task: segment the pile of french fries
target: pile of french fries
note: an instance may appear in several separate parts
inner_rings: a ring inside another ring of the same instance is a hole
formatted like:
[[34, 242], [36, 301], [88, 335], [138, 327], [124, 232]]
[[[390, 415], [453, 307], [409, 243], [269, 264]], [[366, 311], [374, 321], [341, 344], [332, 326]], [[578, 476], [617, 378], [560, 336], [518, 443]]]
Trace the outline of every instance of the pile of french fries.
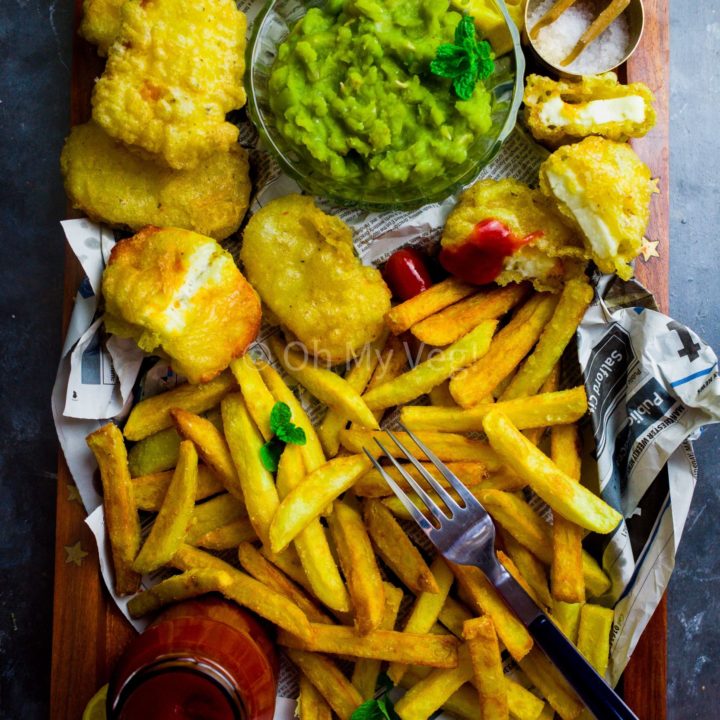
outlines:
[[[111, 422], [87, 437], [100, 469], [117, 594], [134, 594], [127, 605], [133, 617], [150, 613], [171, 602], [209, 592], [218, 592], [278, 626], [277, 642], [300, 671], [300, 719], [350, 718], [359, 706], [373, 698], [383, 666], [394, 684], [408, 690], [394, 708], [403, 720], [424, 720], [441, 708], [460, 718], [536, 720], [579, 718], [584, 711], [580, 702], [478, 568], [454, 565], [417, 547], [407, 513], [363, 451], [379, 452], [380, 423], [387, 409], [401, 406], [400, 417], [453, 470], [492, 515], [498, 528], [500, 561], [603, 675], [606, 671], [613, 610], [587, 601], [609, 591], [609, 577], [581, 545], [586, 532], [609, 533], [621, 516], [580, 483], [581, 459], [577, 422], [588, 409], [583, 387], [559, 390], [558, 364], [593, 295], [585, 279], [569, 280], [559, 296], [535, 293], [523, 285], [481, 290], [450, 279], [393, 308], [387, 316], [388, 333], [371, 346], [342, 375], [299, 360], [276, 335], [269, 344], [289, 376], [329, 408], [324, 420], [315, 428], [291, 389], [271, 365], [242, 356], [226, 372], [205, 385], [185, 385], [136, 404], [122, 432]], [[275, 474], [264, 467], [259, 450], [272, 436], [269, 418], [275, 403], [286, 403], [306, 443], [285, 445]], [[180, 571], [137, 595], [142, 575], [168, 567]], [[530, 506], [526, 487], [552, 508], [552, 523]], [[139, 511], [157, 513], [146, 540], [142, 541]], [[418, 361], [410, 368], [406, 347], [409, 336], [421, 343]], [[517, 663], [509, 675], [504, 674], [503, 650]], [[409, 485], [392, 467], [387, 470], [413, 498]], [[351, 677], [340, 670], [339, 659], [354, 661]], [[431, 404], [410, 404], [427, 395]]]

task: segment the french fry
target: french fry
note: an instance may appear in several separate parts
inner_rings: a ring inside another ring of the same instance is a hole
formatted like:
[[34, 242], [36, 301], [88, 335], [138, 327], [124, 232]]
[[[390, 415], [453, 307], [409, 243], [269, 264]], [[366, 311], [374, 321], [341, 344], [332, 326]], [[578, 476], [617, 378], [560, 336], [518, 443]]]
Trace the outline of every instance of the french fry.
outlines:
[[[369, 391], [378, 386], [392, 380], [402, 374], [408, 368], [409, 360], [405, 345], [400, 339], [393, 335], [389, 335], [387, 339], [378, 364], [370, 380], [367, 385], [366, 390]], [[379, 421], [384, 414], [384, 410], [373, 411], [375, 419]]]
[[369, 535], [378, 554], [387, 565], [408, 589], [415, 593], [439, 593], [440, 589], [430, 568], [388, 509], [377, 500], [369, 500], [364, 503], [364, 519]]
[[514, 659], [518, 661], [528, 653], [533, 645], [533, 641], [526, 629], [499, 596], [494, 588], [478, 568], [449, 563], [461, 589], [465, 592], [472, 604], [472, 609], [479, 615], [488, 615], [492, 620], [498, 635]]
[[526, 579], [510, 557], [503, 550], [497, 550], [496, 554], [499, 561], [508, 572], [533, 600], [538, 607], [542, 607], [542, 603]]
[[221, 410], [225, 435], [236, 470], [249, 518], [258, 536], [263, 544], [268, 544], [270, 526], [280, 503], [273, 476], [262, 464], [260, 453], [263, 443], [263, 439], [253, 422], [240, 393], [226, 395], [221, 404]]
[[226, 441], [224, 437], [211, 421], [179, 408], [173, 408], [170, 413], [182, 438], [186, 440], [190, 440], [195, 444], [198, 454], [203, 461], [220, 480], [225, 488], [239, 500], [244, 502], [242, 491], [235, 467]]
[[242, 517], [216, 528], [197, 538], [192, 543], [188, 543], [204, 549], [218, 551], [236, 548], [242, 542], [257, 540], [257, 537], [251, 523], [247, 517]]
[[342, 502], [336, 502], [333, 513], [327, 518], [342, 569], [345, 576], [352, 603], [357, 630], [364, 635], [380, 626], [385, 611], [385, 595], [383, 582], [371, 542], [359, 513], [354, 509]]
[[483, 430], [483, 420], [490, 411], [496, 410], [504, 413], [518, 429], [537, 428], [553, 425], [565, 425], [579, 420], [587, 411], [587, 400], [584, 386], [579, 386], [572, 389], [538, 395], [531, 397], [493, 403], [484, 403], [468, 409], [426, 406], [407, 406], [402, 408], [400, 419], [409, 428], [414, 431], [474, 432]]
[[547, 700], [562, 720], [576, 720], [583, 711], [583, 705], [571, 689], [564, 678], [557, 669], [538, 648], [533, 648], [529, 654], [519, 662], [521, 668], [533, 684]]
[[203, 413], [217, 405], [224, 396], [237, 386], [231, 373], [225, 372], [209, 382], [197, 385], [185, 384], [167, 392], [159, 394], [143, 400], [134, 406], [124, 427], [123, 434], [127, 440], [138, 441], [148, 436], [172, 426], [174, 422], [170, 411], [177, 407], [189, 413], [198, 414]]
[[507, 692], [505, 684], [500, 649], [496, 632], [492, 622], [487, 616], [470, 619], [464, 623], [464, 634], [467, 644], [473, 669], [474, 683], [478, 691], [483, 720], [509, 720], [509, 714]]
[[553, 600], [552, 611], [552, 617], [560, 627], [569, 640], [574, 644], [577, 644], [578, 632], [580, 620], [580, 612], [583, 606], [581, 603], [567, 603], [557, 600]]
[[[319, 519], [315, 518], [294, 538], [294, 545], [308, 581], [315, 596], [328, 607], [338, 612], [345, 613], [350, 611], [350, 599], [329, 545], [324, 528]], [[276, 481], [279, 494], [282, 500], [305, 480], [305, 470], [300, 446], [286, 446], [280, 460]]]
[[251, 356], [246, 354], [232, 361], [230, 365], [230, 369], [239, 386], [248, 411], [258, 429], [266, 441], [272, 439], [273, 433], [270, 428], [270, 416], [275, 400], [265, 384]]
[[169, 563], [174, 567], [183, 571], [206, 568], [227, 572], [231, 578], [231, 585], [219, 589], [224, 596], [251, 610], [272, 623], [300, 637], [309, 638], [312, 633], [311, 625], [303, 611], [290, 600], [215, 556], [184, 543]]
[[593, 297], [593, 290], [585, 276], [580, 279], [571, 279], [566, 282], [552, 317], [544, 329], [533, 352], [529, 355], [499, 399], [510, 400], [535, 394], [550, 374], [553, 368], [559, 360], [568, 344], [573, 337]]
[[613, 609], [587, 603], [581, 607], [578, 631], [577, 648], [601, 676], [605, 675], [608, 665], [610, 647], [609, 646], [610, 634], [614, 620], [614, 613]]
[[553, 510], [567, 519], [586, 529], [605, 534], [612, 532], [623, 517], [600, 498], [565, 474], [543, 453], [527, 440], [504, 414], [494, 411], [485, 416], [483, 427], [493, 449], [500, 455], [511, 470], [526, 481], [530, 486]]
[[[555, 515], [552, 534], [553, 550], [551, 572], [551, 581], [553, 597], [568, 603], [581, 603], [585, 601], [585, 583], [583, 575], [582, 547], [583, 529], [559, 515]], [[581, 470], [580, 440], [576, 425], [552, 427], [551, 436], [551, 457], [559, 469], [576, 482], [580, 482]]]
[[[496, 453], [483, 441], [470, 439], [458, 434], [426, 431], [415, 434], [424, 443], [444, 462], [474, 462], [483, 463], [490, 472], [500, 469], [501, 462]], [[340, 437], [343, 448], [354, 453], [361, 453], [366, 449], [377, 459], [383, 452], [374, 440], [379, 440], [391, 455], [402, 460], [406, 459], [386, 432], [349, 428], [341, 431]], [[394, 432], [395, 436], [420, 460], [428, 460], [405, 432]]]
[[463, 407], [469, 407], [478, 403], [493, 390], [502, 380], [508, 376], [533, 347], [553, 312], [557, 301], [556, 297], [545, 294], [539, 294], [530, 298], [516, 313], [512, 319], [494, 338], [487, 353], [475, 363], [456, 374], [451, 380], [450, 391], [457, 403]]
[[105, 517], [113, 560], [115, 591], [119, 596], [136, 592], [140, 583], [140, 575], [132, 569], [132, 565], [140, 546], [141, 538], [141, 531], [139, 519], [133, 496], [133, 489], [127, 464], [127, 455], [122, 433], [114, 423], [107, 423], [86, 437], [86, 441], [98, 464], [103, 488]]
[[420, 363], [407, 372], [386, 383], [370, 390], [362, 397], [372, 410], [383, 409], [409, 402], [428, 392], [458, 371], [482, 357], [487, 351], [497, 324], [496, 320], [488, 320], [483, 322], [448, 348]]
[[447, 596], [438, 617], [439, 621], [458, 638], [463, 639], [463, 625], [465, 621], [471, 619], [473, 616], [467, 608], [461, 603], [452, 597]]
[[191, 441], [183, 441], [180, 445], [180, 452], [177, 466], [162, 505], [149, 534], [133, 563], [133, 567], [138, 573], [145, 574], [152, 572], [168, 562], [183, 542], [191, 519], [197, 482], [197, 453]]
[[308, 475], [303, 482], [288, 493], [278, 507], [269, 529], [270, 546], [273, 552], [281, 552], [299, 533], [324, 512], [326, 506], [351, 487], [360, 475], [366, 471], [371, 461], [363, 455], [357, 454], [334, 458]]
[[243, 569], [250, 575], [263, 584], [288, 598], [303, 611], [312, 623], [333, 623], [332, 619], [321, 610], [310, 598], [277, 568], [273, 565], [253, 546], [247, 542], [243, 542], [238, 547], [238, 558]]
[[307, 357], [289, 349], [276, 335], [268, 340], [271, 348], [287, 373], [300, 383], [317, 399], [346, 416], [350, 420], [368, 428], [378, 428], [378, 422], [358, 392], [343, 378], [327, 369], [315, 366], [309, 363]]
[[330, 707], [325, 701], [320, 693], [301, 671], [299, 679], [299, 688], [298, 703], [296, 713], [300, 720], [332, 720], [332, 712]]
[[130, 473], [133, 478], [172, 469], [176, 466], [181, 439], [175, 427], [170, 427], [146, 437], [133, 445], [128, 452], [128, 464]]
[[[511, 717], [515, 720], [541, 720], [544, 703], [535, 695], [518, 683], [505, 677], [504, 681]], [[448, 698], [442, 707], [463, 720], [478, 720], [478, 697], [477, 690], [470, 684], [465, 684]]]
[[549, 703], [546, 703], [544, 706], [542, 711], [537, 720], [554, 720], [555, 716], [555, 711]]
[[406, 301], [392, 308], [385, 316], [386, 323], [392, 333], [397, 335], [409, 329], [421, 321], [476, 292], [477, 288], [454, 278], [448, 278]]
[[[437, 555], [433, 561], [430, 569], [432, 573], [437, 591], [433, 593], [425, 592], [418, 594], [403, 627], [403, 632], [410, 633], [430, 633], [442, 610], [454, 580], [453, 573], [441, 555]], [[388, 675], [396, 686], [407, 669], [407, 665], [397, 663], [391, 663], [388, 669]]]
[[428, 395], [431, 405], [437, 407], [444, 407], [448, 408], [453, 407], [459, 407], [450, 393], [449, 386], [449, 379], [447, 379], [429, 391]]
[[138, 618], [155, 611], [171, 603], [216, 591], [222, 592], [232, 585], [231, 575], [221, 570], [204, 568], [191, 570], [168, 578], [149, 589], [131, 598], [128, 604], [128, 611], [133, 618]]
[[[362, 394], [373, 375], [380, 358], [380, 353], [385, 344], [387, 337], [387, 330], [375, 342], [366, 345], [355, 363], [345, 375], [345, 379], [353, 389]], [[339, 436], [339, 431], [347, 425], [348, 418], [336, 409], [329, 408], [318, 429], [318, 435], [324, 450], [328, 457], [334, 457], [338, 453], [340, 445]]]
[[[355, 664], [352, 676], [352, 684], [366, 701], [374, 696], [378, 679], [383, 661], [371, 659], [359, 659]], [[385, 595], [385, 607], [383, 617], [378, 629], [383, 630], [394, 630], [399, 610], [403, 597], [402, 591], [389, 583], [384, 583]]]
[[[341, 720], [349, 720], [357, 707], [364, 701], [358, 692], [334, 663], [320, 655], [299, 650], [287, 648], [285, 652], [291, 661], [300, 669], [302, 673], [312, 684]], [[311, 720], [317, 720], [314, 716]]]
[[[173, 471], [169, 470], [136, 477], [132, 479], [133, 495], [137, 508], [146, 511], [157, 512], [160, 508], [173, 476]], [[199, 464], [195, 498], [196, 503], [225, 491], [224, 487], [220, 481], [206, 466]]]
[[527, 284], [511, 284], [504, 287], [480, 290], [475, 294], [450, 306], [421, 321], [410, 328], [412, 334], [422, 342], [432, 346], [444, 346], [452, 344], [483, 321], [497, 319], [501, 317], [529, 294], [530, 288]]
[[191, 545], [195, 545], [198, 539], [234, 521], [247, 517], [247, 512], [243, 503], [229, 493], [224, 493], [197, 505], [193, 508], [189, 525], [187, 531], [185, 542]]
[[544, 566], [538, 558], [510, 534], [505, 531], [502, 535], [503, 544], [508, 554], [530, 586], [542, 605], [546, 607], [552, 607], [553, 603], [548, 584], [548, 579]]
[[260, 550], [261, 554], [271, 563], [277, 567], [295, 582], [311, 594], [313, 594], [313, 590], [308, 580], [298, 555], [293, 546], [287, 548], [284, 552], [279, 554], [273, 552], [268, 548], [261, 545]]
[[401, 663], [444, 668], [456, 667], [458, 663], [458, 640], [452, 635], [421, 634], [375, 629], [361, 636], [351, 627], [334, 625], [312, 624], [312, 636], [307, 639], [300, 639], [296, 635], [282, 631], [278, 633], [277, 641], [281, 646], [316, 652]]
[[608, 576], [597, 562], [587, 551], [583, 550], [582, 556], [583, 570], [583, 575], [585, 582], [586, 595], [593, 597], [599, 597], [605, 594], [611, 588], [611, 582]]
[[[540, 394], [553, 393], [558, 391], [560, 376], [560, 363], [558, 362], [552, 370], [550, 374], [543, 384], [540, 390]], [[536, 446], [538, 446], [548, 427], [537, 427], [523, 431], [523, 434]]]
[[325, 463], [326, 459], [316, 432], [302, 406], [293, 393], [273, 367], [265, 363], [257, 363], [261, 375], [276, 401], [286, 403], [290, 408], [293, 422], [304, 430], [306, 438], [305, 445], [300, 446], [306, 471], [311, 472]]

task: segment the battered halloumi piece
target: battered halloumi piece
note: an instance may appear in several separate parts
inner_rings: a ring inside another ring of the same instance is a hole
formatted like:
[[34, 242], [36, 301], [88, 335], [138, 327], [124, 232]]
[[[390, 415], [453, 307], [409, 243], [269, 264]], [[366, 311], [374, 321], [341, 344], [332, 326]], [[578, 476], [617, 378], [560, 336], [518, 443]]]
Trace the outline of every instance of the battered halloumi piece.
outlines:
[[83, 16], [79, 31], [82, 36], [90, 42], [98, 46], [98, 54], [105, 56], [109, 48], [119, 33], [121, 22], [121, 9], [126, 0], [83, 0]]
[[559, 209], [582, 234], [589, 255], [603, 272], [615, 272], [623, 279], [629, 279], [634, 274], [630, 263], [639, 253], [649, 219], [651, 197], [657, 190], [657, 181], [652, 179], [649, 168], [642, 162], [629, 145], [591, 136], [576, 144], [560, 147], [540, 167], [540, 186], [544, 194], [555, 201]]
[[324, 213], [314, 205], [313, 198], [292, 194], [272, 201], [253, 216], [244, 230], [241, 257], [248, 279], [259, 293], [262, 300], [288, 332], [304, 345], [311, 354], [331, 364], [345, 361], [354, 356], [364, 345], [377, 339], [383, 331], [385, 314], [390, 308], [390, 292], [377, 269], [363, 265], [354, 253], [351, 230], [338, 218]]
[[501, 285], [530, 279], [538, 291], [558, 291], [568, 277], [581, 272], [585, 264], [585, 252], [581, 238], [557, 211], [551, 202], [538, 190], [533, 189], [514, 179], [506, 178], [501, 180], [480, 180], [463, 192], [458, 203], [448, 217], [441, 240], [442, 247], [447, 247], [462, 244], [472, 232], [476, 224], [487, 219], [495, 219], [505, 224], [516, 238], [523, 238], [536, 233], [540, 235], [505, 259], [502, 271], [495, 281]]
[[75, 208], [83, 210], [91, 219], [136, 231], [147, 225], [184, 228], [221, 240], [237, 231], [247, 209], [251, 185], [249, 181], [247, 152], [236, 143], [229, 150], [212, 153], [197, 169], [175, 170], [141, 157], [110, 137], [92, 121], [73, 128], [61, 153], [61, 166], [67, 194]]
[[246, 98], [243, 83], [246, 19], [233, 0], [204, 0], [200, 3], [177, 0], [128, 0], [122, 8], [122, 22], [118, 36], [110, 48], [105, 72], [95, 85], [93, 96], [93, 118], [109, 135], [153, 154], [174, 169], [192, 168], [212, 153], [228, 149], [238, 138], [238, 128], [225, 120], [226, 113], [244, 105]]
[[133, 338], [144, 351], [168, 357], [175, 371], [186, 376], [191, 383], [207, 382], [227, 367], [232, 359], [241, 355], [256, 336], [261, 320], [260, 303], [256, 293], [237, 268], [231, 255], [210, 238], [182, 229], [148, 227], [131, 238], [118, 242], [113, 248], [108, 265], [103, 273], [102, 290], [105, 302], [105, 324], [108, 331], [120, 336]]

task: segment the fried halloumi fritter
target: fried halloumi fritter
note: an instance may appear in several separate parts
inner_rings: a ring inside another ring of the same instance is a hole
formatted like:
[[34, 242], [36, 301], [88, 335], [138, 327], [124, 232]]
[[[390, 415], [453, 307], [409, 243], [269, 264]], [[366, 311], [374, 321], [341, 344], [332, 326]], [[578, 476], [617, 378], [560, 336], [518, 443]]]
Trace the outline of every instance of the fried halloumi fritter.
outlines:
[[207, 382], [227, 367], [232, 359], [241, 355], [257, 335], [261, 318], [260, 302], [256, 293], [240, 272], [230, 254], [210, 238], [183, 229], [147, 227], [136, 235], [115, 244], [103, 275], [102, 290], [105, 302], [105, 326], [110, 333], [134, 339], [143, 351], [168, 357], [175, 372], [186, 376], [191, 383]]
[[654, 126], [656, 117], [653, 106], [654, 96], [644, 83], [620, 84], [615, 73], [610, 72], [600, 75], [583, 77], [579, 81], [563, 80], [555, 81], [549, 78], [537, 75], [528, 76], [524, 93], [525, 117], [533, 136], [537, 139], [557, 145], [593, 135], [598, 135], [617, 141], [624, 141], [631, 137], [642, 137]]
[[121, 22], [121, 9], [126, 0], [83, 0], [83, 16], [79, 31], [82, 36], [90, 42], [98, 46], [98, 53], [103, 56], [107, 55], [107, 51], [119, 33]]
[[272, 201], [253, 216], [244, 230], [241, 257], [247, 277], [280, 324], [312, 354], [326, 362], [337, 363], [350, 359], [366, 344], [376, 339], [383, 330], [385, 313], [390, 309], [390, 292], [377, 269], [362, 265], [354, 252], [351, 230], [338, 218], [321, 212], [310, 197], [293, 194]]
[[576, 144], [560, 147], [544, 162], [540, 170], [540, 186], [545, 195], [555, 201], [559, 209], [582, 234], [589, 255], [603, 272], [615, 272], [623, 279], [629, 279], [634, 274], [630, 263], [639, 253], [649, 219], [651, 197], [657, 190], [656, 180], [652, 180], [649, 168], [642, 162], [629, 145], [591, 136]]
[[565, 220], [546, 197], [538, 190], [533, 189], [515, 179], [507, 178], [499, 180], [487, 179], [478, 181], [462, 193], [458, 203], [448, 216], [441, 240], [442, 248], [460, 245], [466, 241], [477, 224], [485, 220], [494, 219], [503, 223], [517, 239], [537, 234], [533, 240], [516, 251], [504, 260], [502, 271], [495, 280], [499, 285], [530, 280], [538, 291], [557, 291], [568, 277], [578, 273], [585, 264], [585, 252], [581, 237]]
[[105, 72], [95, 85], [93, 96], [93, 118], [110, 136], [153, 154], [174, 169], [192, 168], [212, 153], [227, 149], [237, 141], [238, 128], [225, 120], [226, 113], [243, 105], [246, 99], [243, 83], [246, 19], [233, 0], [204, 0], [200, 3], [177, 0], [128, 0], [122, 8], [122, 22], [118, 36], [110, 48]]
[[83, 210], [91, 219], [115, 226], [138, 230], [147, 225], [185, 228], [222, 241], [238, 229], [247, 209], [251, 185], [249, 181], [247, 152], [236, 143], [226, 151], [214, 152], [197, 168], [186, 170], [174, 170], [139, 156], [109, 136], [92, 121], [73, 128], [61, 153], [61, 166], [67, 194], [75, 208]]

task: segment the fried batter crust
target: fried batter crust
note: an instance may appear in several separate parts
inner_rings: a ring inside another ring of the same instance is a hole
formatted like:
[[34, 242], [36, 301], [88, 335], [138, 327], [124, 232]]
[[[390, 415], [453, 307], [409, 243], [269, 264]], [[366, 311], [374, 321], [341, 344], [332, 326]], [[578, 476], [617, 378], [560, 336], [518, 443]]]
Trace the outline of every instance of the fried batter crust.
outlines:
[[126, 0], [83, 0], [83, 16], [79, 31], [82, 36], [90, 42], [98, 46], [98, 54], [105, 57], [109, 48], [119, 33], [121, 22], [121, 9]]

